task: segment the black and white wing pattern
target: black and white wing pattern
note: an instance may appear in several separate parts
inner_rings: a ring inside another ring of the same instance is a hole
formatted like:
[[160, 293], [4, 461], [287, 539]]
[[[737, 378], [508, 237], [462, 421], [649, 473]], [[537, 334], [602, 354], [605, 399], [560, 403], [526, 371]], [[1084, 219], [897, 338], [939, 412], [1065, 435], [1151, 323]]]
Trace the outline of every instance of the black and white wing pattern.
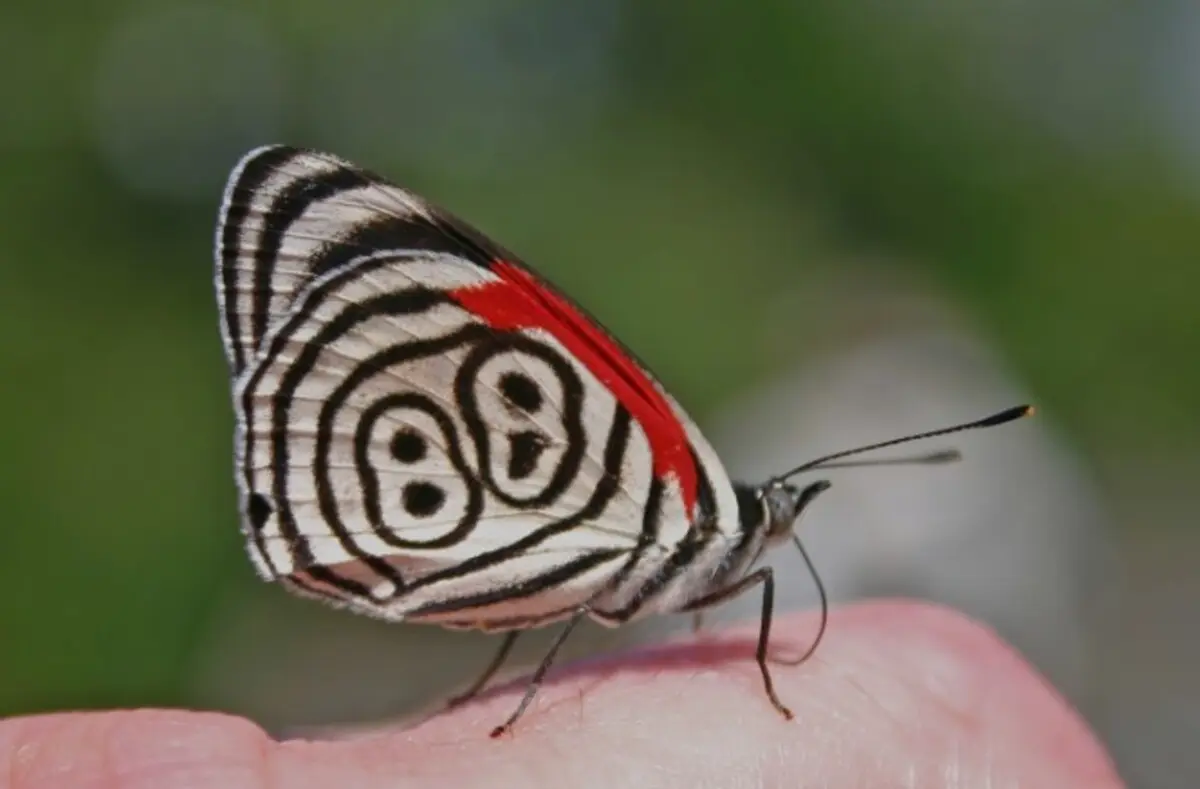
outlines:
[[[1033, 412], [1025, 405], [983, 419], [825, 455], [757, 485], [734, 484], [692, 420], [637, 359], [577, 305], [524, 264], [473, 228], [411, 193], [333, 156], [280, 145], [253, 150], [236, 166], [225, 193], [217, 232], [215, 281], [224, 343], [234, 385], [236, 468], [243, 532], [258, 573], [298, 592], [382, 618], [509, 632], [486, 672], [461, 698], [470, 698], [492, 677], [520, 631], [564, 618], [569, 622], [546, 654], [516, 711], [491, 733], [499, 737], [523, 714], [562, 641], [585, 616], [612, 627], [650, 613], [699, 612], [757, 587], [763, 596], [756, 659], [771, 705], [786, 719], [793, 716], [774, 691], [767, 660], [774, 595], [773, 570], [756, 564], [767, 546], [794, 538], [795, 521], [829, 481], [797, 487], [789, 478], [871, 450], [1008, 422]], [[821, 624], [804, 660], [819, 643], [827, 612], [823, 599]]]
[[735, 538], [740, 530], [736, 494], [716, 456], [694, 425], [637, 361], [579, 308], [512, 255], [470, 227], [415, 195], [333, 156], [282, 146], [255, 149], [237, 165], [226, 190], [217, 234], [216, 281], [222, 333], [234, 383], [237, 473], [244, 532], [258, 572], [300, 591], [377, 616], [485, 629], [523, 628], [560, 618], [589, 600], [606, 600], [628, 619], [649, 597], [634, 587], [652, 580], [659, 598], [677, 584], [686, 598], [685, 575], [698, 565], [669, 559], [685, 548], [697, 559], [729, 548], [695, 534]]

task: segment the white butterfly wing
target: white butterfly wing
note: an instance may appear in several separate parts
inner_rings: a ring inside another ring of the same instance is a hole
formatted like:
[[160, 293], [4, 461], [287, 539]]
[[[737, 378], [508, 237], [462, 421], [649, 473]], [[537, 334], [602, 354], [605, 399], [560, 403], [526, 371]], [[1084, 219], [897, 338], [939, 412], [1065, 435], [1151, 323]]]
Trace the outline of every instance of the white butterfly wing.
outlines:
[[[293, 588], [388, 618], [428, 619], [467, 626], [526, 626], [561, 614], [590, 599], [625, 566], [642, 536], [654, 463], [646, 433], [615, 396], [548, 331], [498, 330], [454, 299], [454, 294], [503, 280], [490, 266], [498, 253], [467, 228], [406, 192], [327, 156], [272, 147], [252, 153], [234, 174], [223, 212], [217, 279], [228, 355], [235, 374], [239, 476], [244, 524], [252, 558], [264, 576], [283, 579]], [[682, 506], [670, 517], [671, 497], [659, 497], [655, 516], [686, 523]]]
[[234, 376], [240, 375], [254, 360], [273, 319], [285, 314], [301, 289], [317, 277], [372, 249], [373, 234], [381, 225], [428, 222], [427, 207], [418, 197], [400, 188], [379, 189], [375, 178], [334, 156], [303, 151], [286, 146], [264, 146], [248, 153], [232, 171], [225, 191], [216, 232], [216, 288], [222, 336]]

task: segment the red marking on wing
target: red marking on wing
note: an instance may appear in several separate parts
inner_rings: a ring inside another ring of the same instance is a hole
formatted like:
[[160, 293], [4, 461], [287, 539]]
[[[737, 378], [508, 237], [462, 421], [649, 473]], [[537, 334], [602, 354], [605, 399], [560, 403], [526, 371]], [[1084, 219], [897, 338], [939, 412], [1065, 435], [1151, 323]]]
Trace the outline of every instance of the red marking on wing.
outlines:
[[583, 315], [566, 300], [541, 284], [528, 271], [499, 260], [491, 268], [502, 281], [455, 289], [449, 294], [461, 305], [498, 330], [539, 328], [549, 332], [595, 375], [631, 413], [645, 431], [653, 456], [654, 473], [661, 478], [673, 473], [679, 483], [686, 510], [693, 518], [698, 482], [688, 440], [683, 426], [666, 399], [645, 373], [600, 327]]

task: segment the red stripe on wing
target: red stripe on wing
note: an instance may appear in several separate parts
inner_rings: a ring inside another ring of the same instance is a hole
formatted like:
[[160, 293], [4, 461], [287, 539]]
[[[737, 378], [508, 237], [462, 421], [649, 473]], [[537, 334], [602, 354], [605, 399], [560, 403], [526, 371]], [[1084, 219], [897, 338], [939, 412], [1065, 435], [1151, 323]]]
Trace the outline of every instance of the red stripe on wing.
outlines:
[[480, 286], [470, 286], [454, 290], [449, 294], [460, 304], [498, 330], [540, 328], [550, 333], [596, 376], [630, 412], [644, 430], [652, 451], [655, 475], [662, 478], [672, 474], [678, 480], [686, 510], [693, 518], [697, 487], [697, 476], [685, 430], [666, 399], [637, 364], [607, 334], [562, 297], [545, 287], [528, 271], [498, 260], [490, 269], [502, 279]]

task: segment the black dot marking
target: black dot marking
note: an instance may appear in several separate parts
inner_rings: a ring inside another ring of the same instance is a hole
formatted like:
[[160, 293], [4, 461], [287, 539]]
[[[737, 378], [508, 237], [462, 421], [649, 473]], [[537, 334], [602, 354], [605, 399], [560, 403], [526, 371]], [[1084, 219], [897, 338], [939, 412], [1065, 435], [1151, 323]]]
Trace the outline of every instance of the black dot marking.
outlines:
[[543, 396], [536, 382], [527, 375], [517, 372], [506, 372], [501, 377], [499, 382], [501, 391], [505, 399], [514, 406], [528, 413], [536, 413], [541, 407], [543, 403]]
[[425, 438], [411, 428], [402, 428], [396, 432], [392, 439], [390, 448], [393, 457], [401, 463], [410, 464], [418, 462], [426, 456], [427, 446]]
[[247, 504], [247, 511], [252, 529], [256, 532], [261, 532], [273, 512], [273, 507], [265, 496], [257, 493], [253, 493], [249, 497]]
[[530, 476], [536, 469], [541, 455], [548, 443], [544, 436], [534, 431], [525, 431], [509, 434], [510, 450], [508, 468], [509, 478], [513, 480], [521, 480]]
[[403, 506], [410, 515], [420, 518], [428, 517], [434, 514], [443, 506], [446, 496], [442, 489], [431, 483], [420, 481], [410, 483], [403, 488]]

